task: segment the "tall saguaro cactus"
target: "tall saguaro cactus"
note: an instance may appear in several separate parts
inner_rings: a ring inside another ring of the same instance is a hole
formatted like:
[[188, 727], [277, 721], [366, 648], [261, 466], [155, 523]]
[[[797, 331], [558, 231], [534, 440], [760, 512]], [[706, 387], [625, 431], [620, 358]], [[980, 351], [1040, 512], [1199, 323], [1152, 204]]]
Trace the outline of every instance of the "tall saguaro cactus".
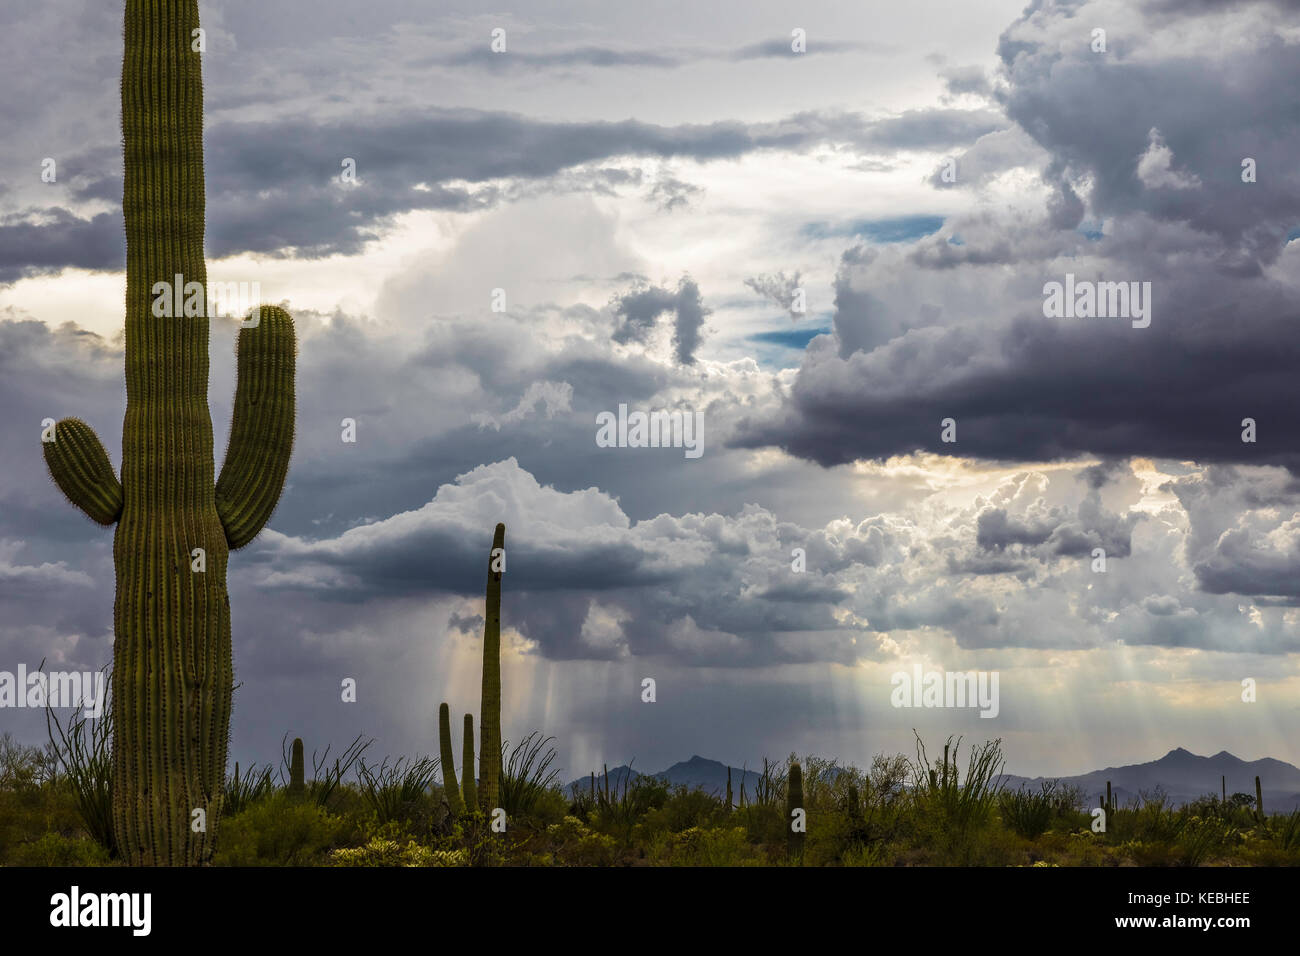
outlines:
[[[186, 865], [210, 860], [220, 821], [233, 683], [230, 610], [226, 586], [227, 553], [249, 543], [269, 519], [283, 487], [293, 439], [295, 342], [292, 319], [281, 309], [262, 306], [239, 333], [234, 414], [225, 464], [214, 482], [213, 432], [206, 398], [209, 376], [201, 55], [192, 39], [199, 27], [198, 0], [126, 0], [121, 91], [127, 267], [125, 330], [126, 404], [120, 481], [113, 473], [103, 443], [78, 419], [61, 420], [43, 450], [53, 479], [72, 502], [99, 524], [115, 524], [113, 820], [117, 845], [130, 865]], [[150, 307], [160, 282], [170, 287], [180, 276], [187, 298], [195, 282], [204, 290], [202, 313], [158, 319]], [[195, 833], [196, 809], [205, 810], [206, 827]]]
[[480, 718], [480, 741], [479, 754], [481, 777], [479, 792], [480, 805], [488, 815], [498, 806], [498, 800], [501, 754], [501, 676], [500, 667], [501, 585], [505, 564], [505, 524], [497, 523], [489, 559], [486, 597]]

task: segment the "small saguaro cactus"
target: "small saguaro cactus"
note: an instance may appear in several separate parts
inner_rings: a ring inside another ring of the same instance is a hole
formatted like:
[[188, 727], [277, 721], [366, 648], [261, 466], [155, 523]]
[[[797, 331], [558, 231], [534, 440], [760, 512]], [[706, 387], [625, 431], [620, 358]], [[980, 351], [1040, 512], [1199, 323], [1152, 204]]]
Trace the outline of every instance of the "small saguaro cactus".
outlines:
[[805, 834], [802, 829], [795, 829], [796, 810], [805, 812], [801, 765], [795, 761], [790, 764], [788, 773], [786, 825], [787, 829], [787, 846], [790, 856], [799, 857], [803, 852]]
[[485, 613], [480, 720], [480, 761], [481, 785], [479, 794], [482, 807], [489, 814], [497, 807], [502, 743], [501, 730], [500, 612], [502, 580], [505, 558], [505, 525], [499, 522], [495, 528], [491, 550], [489, 555]]
[[1227, 802], [1226, 793], [1226, 775], [1221, 776], [1222, 802], [1225, 806]]
[[292, 744], [290, 766], [290, 782], [288, 788], [288, 792], [291, 797], [298, 798], [304, 797], [306, 793], [305, 776], [304, 746], [301, 738], [295, 738]]
[[1108, 780], [1106, 783], [1106, 792], [1105, 809], [1108, 816], [1113, 813], [1113, 799], [1111, 782]]
[[[283, 309], [260, 306], [239, 332], [233, 420], [224, 465], [215, 477], [213, 431], [208, 407], [210, 314], [204, 253], [205, 223], [202, 56], [190, 39], [199, 28], [199, 0], [125, 0], [121, 106], [124, 161], [123, 202], [126, 241], [125, 350], [126, 397], [120, 480], [95, 432], [78, 418], [63, 419], [42, 447], [51, 476], [70, 501], [100, 525], [116, 525], [113, 551], [116, 580], [112, 685], [112, 826], [117, 845], [127, 865], [194, 865], [210, 862], [217, 839], [223, 802], [233, 688], [231, 618], [226, 582], [228, 553], [250, 543], [270, 518], [284, 485], [293, 443], [295, 338], [292, 319]], [[153, 309], [165, 295], [172, 304], [184, 297], [183, 314], [160, 318]], [[195, 809], [206, 810], [206, 826], [197, 830], [190, 825]]]
[[464, 719], [463, 752], [463, 764], [462, 768], [463, 782], [463, 794], [465, 806], [472, 812], [478, 805], [477, 787], [474, 770], [474, 745], [473, 722], [472, 714], [465, 714]]
[[727, 776], [725, 800], [725, 810], [729, 813], [732, 809], [733, 801], [732, 778], [730, 765], [727, 768]]
[[1256, 813], [1259, 820], [1263, 822], [1264, 814], [1262, 796], [1262, 791], [1260, 778], [1257, 774], [1255, 778], [1256, 804]]
[[459, 787], [455, 773], [450, 725], [449, 706], [445, 701], [439, 707], [439, 742], [444, 794], [452, 817], [459, 816], [464, 808]]

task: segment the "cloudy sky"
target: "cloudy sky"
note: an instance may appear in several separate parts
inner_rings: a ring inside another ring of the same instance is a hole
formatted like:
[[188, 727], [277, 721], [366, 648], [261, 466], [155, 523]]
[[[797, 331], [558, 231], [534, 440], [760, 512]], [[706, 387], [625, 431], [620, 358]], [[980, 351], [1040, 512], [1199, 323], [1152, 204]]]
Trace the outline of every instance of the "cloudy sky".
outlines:
[[[799, 750], [857, 763], [950, 733], [1003, 738], [1011, 772], [1051, 775], [1155, 758], [1173, 747], [1300, 761], [1300, 99], [1300, 13], [1293, 3], [1163, 0], [666, 3], [534, 2], [497, 5], [419, 0], [204, 0], [209, 279], [252, 282], [295, 314], [300, 341], [297, 440], [287, 488], [268, 529], [229, 564], [237, 680], [231, 759], [277, 761], [285, 732], [315, 748], [372, 735], [377, 753], [435, 752], [437, 704], [477, 713], [484, 568], [494, 523], [507, 524], [504, 734], [552, 733], [567, 777], [630, 760], [650, 771], [697, 753], [738, 765]], [[75, 415], [92, 422], [118, 465], [124, 404], [119, 2], [56, 0], [0, 10], [0, 667], [98, 668], [112, 659], [112, 536], [69, 507], [44, 473], [40, 420]], [[891, 707], [891, 674], [913, 668], [999, 672], [999, 715]], [[596, 415], [620, 407], [700, 412], [705, 451], [598, 447]], [[1113, 317], [1045, 317], [1044, 285], [1064, 278], [1150, 283], [1150, 325]], [[211, 410], [223, 449], [233, 390], [234, 319], [213, 320]], [[38, 713], [0, 710], [0, 727], [34, 743], [45, 733]], [[340, 701], [343, 678], [358, 680], [358, 702]], [[1257, 680], [1258, 702], [1241, 702], [1242, 679]], [[643, 678], [657, 680], [657, 702], [641, 702]], [[342, 419], [357, 420], [357, 442], [341, 441]], [[41, 181], [44, 158], [57, 160], [57, 182]]]

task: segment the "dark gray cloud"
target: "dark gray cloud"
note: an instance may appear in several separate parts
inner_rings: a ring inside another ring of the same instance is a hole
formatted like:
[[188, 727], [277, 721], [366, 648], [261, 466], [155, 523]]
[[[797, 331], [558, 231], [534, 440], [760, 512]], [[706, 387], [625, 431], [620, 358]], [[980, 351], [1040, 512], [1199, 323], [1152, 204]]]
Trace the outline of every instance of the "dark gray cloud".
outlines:
[[[510, 113], [440, 109], [409, 115], [324, 121], [295, 118], [264, 122], [217, 122], [206, 129], [207, 249], [218, 258], [246, 252], [314, 257], [357, 252], [398, 214], [421, 209], [465, 211], [487, 208], [507, 197], [492, 180], [543, 179], [584, 164], [621, 157], [681, 158], [704, 162], [770, 149], [804, 150], [823, 143], [842, 143], [868, 150], [893, 150], [972, 140], [1004, 122], [988, 111], [918, 110], [875, 121], [856, 115], [802, 113], [777, 122], [752, 124], [729, 121], [698, 125], [663, 126], [631, 120], [619, 122], [545, 122]], [[60, 208], [13, 215], [0, 224], [0, 281], [68, 266], [102, 269], [120, 268], [126, 251], [120, 212], [79, 220]], [[74, 195], [79, 199], [121, 197], [121, 159], [117, 155], [106, 173], [77, 184]], [[345, 158], [356, 161], [356, 182], [348, 185], [339, 178]], [[668, 202], [683, 194], [669, 186]], [[102, 147], [93, 153], [107, 164]]]
[[702, 328], [709, 310], [704, 307], [698, 285], [688, 277], [682, 277], [675, 291], [658, 286], [638, 288], [614, 298], [610, 306], [620, 322], [613, 334], [613, 340], [622, 344], [647, 341], [662, 316], [671, 313], [674, 317], [672, 338], [676, 360], [685, 366], [695, 362], [695, 352], [701, 342]]
[[[754, 416], [735, 438], [744, 447], [774, 445], [828, 466], [918, 450], [1002, 460], [1050, 460], [1091, 453], [1109, 456], [1155, 455], [1183, 460], [1277, 464], [1300, 471], [1300, 421], [1283, 411], [1300, 403], [1300, 338], [1295, 333], [1300, 295], [1274, 266], [1300, 218], [1300, 173], [1290, 158], [1300, 152], [1300, 122], [1287, 91], [1300, 82], [1300, 46], [1263, 35], [1255, 46], [1215, 53], [1225, 62], [1207, 70], [1203, 54], [1167, 49], [1138, 59], [1103, 56], [1061, 39], [1078, 26], [1062, 7], [1034, 5], [1003, 37], [1001, 53], [1007, 86], [999, 93], [1009, 115], [1051, 158], [1043, 174], [1052, 196], [1036, 222], [1009, 215], [995, 228], [974, 216], [951, 222], [940, 234], [919, 241], [909, 256], [917, 289], [941, 271], [956, 273], [953, 284], [978, 280], [991, 297], [976, 306], [909, 313], [887, 303], [859, 276], [881, 279], [872, 247], [846, 251], [837, 282], [834, 337], [812, 340], [784, 409], [772, 417]], [[1151, 282], [1153, 317], [1150, 328], [1134, 329], [1123, 319], [1044, 319], [1041, 287], [1070, 271], [1080, 278]], [[1177, 183], [1139, 175], [1142, 156], [1162, 141]], [[1251, 184], [1241, 180], [1243, 156], [1271, 171]], [[1091, 238], [1076, 229], [1085, 213], [1090, 220], [1110, 224]], [[940, 441], [940, 421], [957, 420], [957, 443]], [[1259, 441], [1242, 442], [1242, 420], [1259, 422]], [[1011, 283], [994, 283], [988, 268], [1015, 268]], [[1224, 116], [1224, 124], [1205, 124], [1205, 115]]]

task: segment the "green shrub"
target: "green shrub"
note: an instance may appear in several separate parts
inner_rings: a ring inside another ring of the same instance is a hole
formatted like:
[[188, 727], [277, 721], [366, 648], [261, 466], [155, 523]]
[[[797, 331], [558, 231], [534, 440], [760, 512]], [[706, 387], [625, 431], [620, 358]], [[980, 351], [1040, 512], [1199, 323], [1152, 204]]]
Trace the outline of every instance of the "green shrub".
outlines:
[[293, 801], [280, 791], [242, 812], [224, 820], [214, 861], [215, 865], [236, 866], [303, 866], [318, 863], [326, 851], [341, 841], [351, 828], [340, 818], [332, 815], [314, 803]]
[[14, 866], [49, 867], [76, 866], [101, 866], [110, 864], [109, 854], [97, 841], [84, 837], [72, 837], [56, 832], [47, 832], [35, 841], [11, 847], [6, 856], [7, 865]]

